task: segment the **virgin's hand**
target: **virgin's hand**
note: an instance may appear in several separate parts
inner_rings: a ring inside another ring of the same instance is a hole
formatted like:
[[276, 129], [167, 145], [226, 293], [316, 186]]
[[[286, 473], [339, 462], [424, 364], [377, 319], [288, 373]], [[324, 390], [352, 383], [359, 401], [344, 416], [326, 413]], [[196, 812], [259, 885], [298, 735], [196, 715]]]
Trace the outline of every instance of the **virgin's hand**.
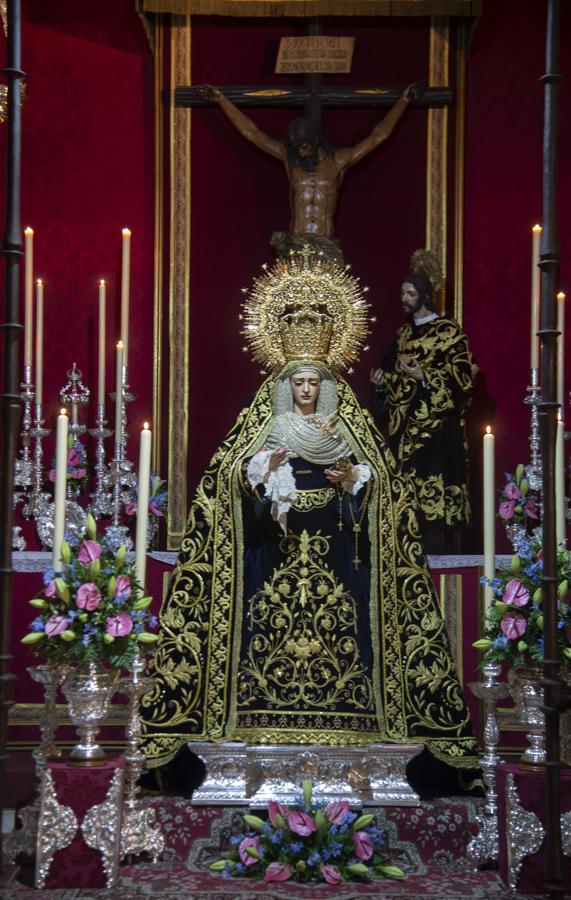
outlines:
[[269, 459], [269, 471], [276, 471], [278, 468], [286, 463], [288, 459], [288, 450], [285, 448], [278, 448], [271, 452]]
[[422, 368], [414, 358], [411, 359], [410, 363], [405, 361], [403, 357], [399, 355], [398, 360], [399, 366], [403, 372], [417, 381], [424, 381], [424, 374]]
[[381, 387], [383, 383], [384, 374], [383, 369], [380, 368], [376, 369], [372, 369], [370, 373], [370, 380], [373, 385], [377, 388]]
[[326, 469], [324, 473], [328, 481], [333, 484], [344, 482], [353, 484], [357, 482], [359, 475], [358, 470], [353, 465], [350, 469], [343, 471], [335, 469]]

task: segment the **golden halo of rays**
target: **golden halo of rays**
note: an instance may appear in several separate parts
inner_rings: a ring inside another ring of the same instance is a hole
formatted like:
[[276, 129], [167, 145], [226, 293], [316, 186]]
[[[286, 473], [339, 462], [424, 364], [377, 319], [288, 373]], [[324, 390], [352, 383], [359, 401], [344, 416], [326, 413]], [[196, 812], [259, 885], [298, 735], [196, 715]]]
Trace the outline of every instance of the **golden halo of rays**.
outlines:
[[260, 275], [255, 278], [251, 288], [243, 288], [244, 299], [240, 318], [243, 323], [242, 334], [254, 361], [262, 365], [263, 370], [279, 370], [290, 360], [322, 362], [336, 371], [347, 369], [356, 362], [370, 332], [368, 325], [370, 304], [365, 298], [368, 288], [361, 285], [359, 279], [350, 274], [350, 266], [343, 266], [306, 247], [302, 251], [292, 252], [288, 258], [279, 260], [271, 266], [264, 264]]

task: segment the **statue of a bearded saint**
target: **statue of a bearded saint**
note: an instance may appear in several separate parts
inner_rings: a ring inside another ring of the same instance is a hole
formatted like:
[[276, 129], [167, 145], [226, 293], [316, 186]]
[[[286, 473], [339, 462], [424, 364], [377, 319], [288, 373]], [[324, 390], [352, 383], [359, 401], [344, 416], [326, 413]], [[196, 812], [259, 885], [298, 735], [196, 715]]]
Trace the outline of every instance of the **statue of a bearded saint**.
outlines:
[[161, 639], [154, 662], [155, 689], [143, 700], [144, 746], [150, 766], [165, 764], [184, 743], [195, 741], [339, 745], [395, 742], [424, 744], [434, 758], [458, 770], [479, 767], [477, 749], [431, 578], [421, 549], [412, 493], [367, 411], [362, 409], [340, 371], [354, 361], [367, 332], [367, 306], [356, 281], [335, 263], [322, 258], [311, 262], [307, 253], [279, 261], [256, 281], [244, 305], [244, 330], [257, 360], [273, 370], [218, 449], [200, 483], [189, 513], [188, 526], [161, 615]]

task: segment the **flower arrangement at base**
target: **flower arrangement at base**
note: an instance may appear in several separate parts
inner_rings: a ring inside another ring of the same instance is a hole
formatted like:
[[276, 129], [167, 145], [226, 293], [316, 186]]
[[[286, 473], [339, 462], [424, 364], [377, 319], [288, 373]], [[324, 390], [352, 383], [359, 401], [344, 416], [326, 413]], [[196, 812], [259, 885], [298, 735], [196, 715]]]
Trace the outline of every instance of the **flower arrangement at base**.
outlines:
[[303, 784], [304, 803], [301, 807], [290, 808], [278, 802], [270, 801], [268, 821], [253, 815], [243, 815], [244, 831], [229, 838], [232, 849], [210, 865], [211, 871], [220, 872], [223, 877], [237, 876], [257, 878], [269, 882], [295, 881], [303, 883], [323, 881], [332, 885], [353, 879], [367, 881], [376, 876], [401, 879], [406, 875], [401, 869], [391, 864], [383, 852], [384, 840], [382, 831], [373, 824], [375, 818], [373, 814], [359, 815], [351, 811], [346, 801], [338, 801], [322, 806], [312, 802], [312, 783], [307, 779]]
[[517, 524], [527, 526], [533, 522], [538, 522], [539, 518], [538, 505], [539, 500], [537, 492], [530, 490], [525, 473], [525, 467], [520, 463], [516, 468], [514, 474], [509, 473], [505, 474], [506, 483], [500, 496], [498, 514], [505, 524]]
[[[72, 435], [69, 435], [68, 440], [66, 475], [68, 482], [72, 482], [78, 490], [83, 490], [87, 487], [88, 481], [88, 467], [86, 450], [82, 443]], [[51, 468], [48, 475], [49, 480], [54, 483], [56, 479], [56, 472], [55, 467], [56, 461], [54, 455]]]
[[[485, 636], [472, 644], [485, 653], [483, 663], [508, 661], [514, 667], [542, 662], [544, 654], [543, 618], [541, 581], [543, 566], [543, 553], [540, 541], [521, 538], [517, 546], [517, 554], [513, 556], [510, 567], [499, 571], [493, 579], [483, 578], [481, 582], [493, 588], [494, 598], [486, 619]], [[570, 594], [571, 570], [571, 552], [561, 549], [557, 555], [557, 622], [559, 647], [564, 660], [571, 660], [571, 598]]]
[[52, 569], [45, 573], [43, 592], [29, 601], [38, 613], [30, 625], [30, 631], [22, 640], [22, 644], [31, 645], [36, 653], [54, 663], [76, 663], [105, 662], [113, 668], [130, 669], [135, 658], [141, 649], [149, 650], [159, 638], [152, 631], [159, 622], [148, 612], [153, 598], [144, 596], [136, 580], [134, 563], [127, 560], [125, 547], [114, 550], [107, 546], [104, 538], [98, 542], [95, 521], [89, 513], [86, 522], [86, 532], [82, 540], [63, 542], [61, 547], [62, 571], [57, 577]]
[[[149, 498], [149, 515], [152, 517], [163, 518], [166, 514], [168, 503], [168, 491], [162, 487], [166, 484], [165, 480], [156, 475], [152, 474], [150, 477]], [[138, 482], [134, 488], [124, 494], [125, 512], [127, 516], [134, 516], [137, 514], [138, 494]]]

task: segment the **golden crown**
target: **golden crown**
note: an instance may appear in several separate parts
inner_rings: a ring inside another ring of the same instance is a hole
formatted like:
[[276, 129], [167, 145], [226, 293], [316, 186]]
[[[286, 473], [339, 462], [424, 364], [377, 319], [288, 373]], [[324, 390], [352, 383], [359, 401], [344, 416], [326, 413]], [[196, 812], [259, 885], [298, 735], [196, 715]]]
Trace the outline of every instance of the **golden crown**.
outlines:
[[300, 252], [293, 252], [288, 259], [281, 259], [271, 267], [263, 266], [263, 274], [255, 279], [252, 289], [242, 289], [246, 297], [241, 318], [244, 322], [243, 332], [254, 359], [265, 367], [275, 370], [292, 360], [322, 362], [332, 369], [341, 370], [356, 361], [368, 334], [368, 315], [369, 305], [363, 296], [368, 289], [361, 286], [358, 280], [349, 274], [349, 266], [344, 267], [333, 261], [320, 256], [307, 246]]

